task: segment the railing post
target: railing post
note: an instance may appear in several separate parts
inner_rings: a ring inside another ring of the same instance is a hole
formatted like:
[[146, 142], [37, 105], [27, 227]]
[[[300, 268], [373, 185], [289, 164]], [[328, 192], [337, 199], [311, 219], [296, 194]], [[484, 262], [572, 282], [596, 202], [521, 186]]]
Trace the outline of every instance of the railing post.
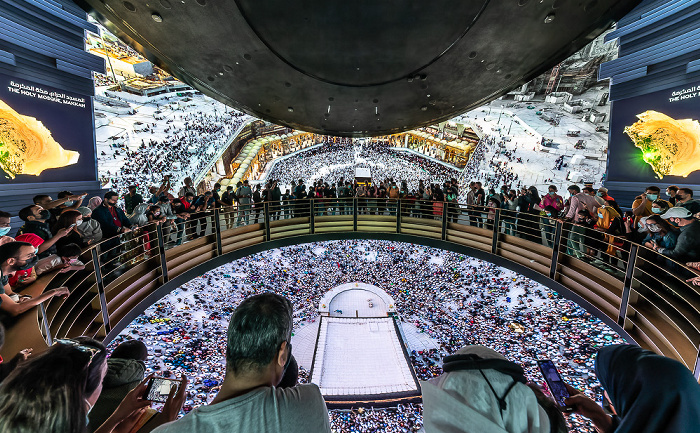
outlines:
[[264, 204], [264, 215], [265, 233], [265, 237], [266, 241], [270, 241], [270, 219], [269, 202], [265, 201]]
[[44, 303], [45, 302], [43, 302], [39, 304], [39, 308], [42, 316], [42, 325], [44, 329], [44, 331], [46, 335], [46, 341], [48, 345], [49, 346], [53, 345], [53, 340], [48, 322], [46, 310]]
[[222, 248], [221, 231], [220, 213], [220, 209], [218, 207], [214, 209], [214, 227], [216, 243], [217, 257], [223, 254]]
[[401, 233], [401, 203], [402, 205], [401, 199], [398, 199], [397, 203], [396, 216], [397, 214], [396, 223], [396, 233]]
[[357, 233], [358, 227], [358, 204], [357, 197], [352, 197], [353, 203], [353, 231]]
[[696, 380], [699, 380], [700, 378], [700, 345], [698, 348], [698, 354], [696, 357], [696, 361], [694, 371], [694, 373], [693, 373]]
[[495, 209], [493, 224], [492, 245], [492, 254], [496, 255], [498, 250], [499, 231], [500, 219], [500, 215], [501, 209]]
[[443, 202], [442, 217], [442, 224], [441, 237], [442, 241], [447, 239], [447, 234], [448, 214], [447, 216], [448, 211], [448, 207], [446, 202]]
[[561, 240], [563, 229], [563, 223], [557, 219], [555, 226], [555, 232], [552, 249], [553, 248], [551, 260], [550, 271], [550, 279], [555, 279], [558, 262], [559, 253], [560, 253]]
[[[108, 334], [111, 330], [111, 326], [107, 306], [104, 283], [101, 273], [101, 269], [99, 259], [98, 247], [96, 247], [91, 249], [91, 253], [95, 275], [102, 318], [105, 329], [105, 333]], [[44, 313], [43, 309], [41, 313]]]
[[314, 234], [315, 232], [315, 200], [312, 198], [309, 203], [310, 213], [310, 234]]
[[168, 274], [167, 264], [165, 252], [165, 248], [164, 237], [162, 228], [162, 224], [157, 224], [156, 228], [159, 250], [159, 256], [162, 276], [163, 280], [163, 284], [169, 281]]
[[624, 325], [628, 307], [632, 282], [638, 251], [638, 246], [634, 244], [631, 244], [628, 262], [627, 264], [620, 307], [617, 323], [624, 328]]

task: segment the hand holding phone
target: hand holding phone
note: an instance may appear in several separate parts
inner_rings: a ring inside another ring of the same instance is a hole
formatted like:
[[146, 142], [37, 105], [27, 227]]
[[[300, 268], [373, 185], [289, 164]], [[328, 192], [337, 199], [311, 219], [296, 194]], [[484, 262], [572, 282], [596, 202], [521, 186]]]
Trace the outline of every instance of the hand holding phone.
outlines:
[[173, 386], [175, 386], [177, 392], [182, 384], [182, 379], [172, 379], [161, 377], [152, 377], [148, 383], [145, 394], [145, 399], [154, 402], [164, 403], [167, 401]]
[[554, 364], [551, 360], [538, 360], [537, 363], [540, 370], [547, 384], [549, 390], [561, 412], [572, 412], [573, 408], [565, 403], [565, 400], [571, 396], [559, 372]]

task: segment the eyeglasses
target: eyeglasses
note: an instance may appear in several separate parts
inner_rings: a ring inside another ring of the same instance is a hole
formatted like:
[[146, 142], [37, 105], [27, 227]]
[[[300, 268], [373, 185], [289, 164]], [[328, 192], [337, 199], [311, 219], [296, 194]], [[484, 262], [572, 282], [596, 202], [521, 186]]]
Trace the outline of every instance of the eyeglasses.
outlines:
[[87, 365], [89, 366], [96, 355], [100, 353], [100, 349], [94, 347], [81, 344], [71, 339], [58, 339], [54, 341], [53, 345], [60, 344], [72, 347], [84, 353], [89, 354], [90, 358]]

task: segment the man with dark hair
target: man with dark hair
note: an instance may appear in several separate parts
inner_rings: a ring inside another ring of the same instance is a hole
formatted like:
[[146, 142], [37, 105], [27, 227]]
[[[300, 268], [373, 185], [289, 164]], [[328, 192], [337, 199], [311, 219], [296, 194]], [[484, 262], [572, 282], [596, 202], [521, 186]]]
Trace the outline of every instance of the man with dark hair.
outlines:
[[689, 210], [692, 215], [695, 215], [700, 212], [700, 202], [693, 199], [693, 193], [692, 189], [685, 187], [679, 188], [675, 197], [676, 201], [675, 206], [683, 207]]
[[586, 189], [589, 193], [581, 192], [580, 186], [574, 185], [570, 185], [567, 189], [570, 195], [569, 202], [569, 206], [566, 212], [565, 217], [570, 220], [577, 222], [579, 221], [581, 215], [580, 211], [585, 210], [591, 215], [595, 215], [600, 204], [596, 200], [594, 196], [590, 195], [591, 191], [596, 192], [592, 188]]
[[227, 371], [219, 393], [210, 405], [198, 407], [179, 420], [156, 429], [154, 433], [172, 433], [202, 431], [213, 433], [225, 432], [306, 433], [330, 432], [328, 413], [322, 396], [316, 384], [295, 385], [290, 388], [278, 387], [291, 360], [292, 307], [288, 300], [270, 292], [246, 298], [232, 315], [228, 329], [226, 354]]
[[104, 196], [102, 204], [93, 210], [92, 217], [99, 222], [102, 229], [104, 240], [130, 231], [131, 223], [125, 214], [123, 210], [117, 207], [118, 195], [115, 191], [108, 191]]
[[144, 203], [143, 197], [137, 193], [137, 185], [130, 185], [128, 188], [128, 193], [124, 195], [124, 199], [125, 209], [126, 214], [132, 214], [137, 205]]
[[[645, 193], [644, 193], [636, 197], [632, 205], [632, 211], [635, 217], [634, 225], [636, 227], [639, 221], [643, 217], [653, 215], [652, 206], [653, 202], [659, 198], [660, 192], [660, 188], [656, 186], [650, 186], [646, 188]], [[670, 203], [667, 207], [671, 207]]]
[[54, 244], [62, 237], [67, 235], [72, 229], [60, 229], [54, 237], [51, 232], [48, 221], [50, 217], [49, 211], [38, 205], [32, 205], [21, 209], [19, 212], [19, 216], [25, 223], [18, 231], [17, 235], [26, 234], [35, 234], [45, 241], [40, 246], [39, 258], [44, 258], [56, 253], [56, 248]]
[[666, 194], [669, 198], [668, 202], [675, 206], [677, 199], [676, 195], [679, 189], [679, 187], [675, 185], [671, 185], [666, 188]]
[[35, 266], [38, 260], [34, 246], [29, 243], [23, 242], [10, 242], [0, 246], [0, 311], [14, 317], [55, 296], [66, 296], [70, 293], [66, 287], [61, 287], [54, 289], [48, 291], [35, 298], [29, 299], [22, 299], [21, 302], [16, 302], [6, 294], [4, 288], [8, 283], [9, 277], [14, 275], [17, 271], [30, 269]]
[[115, 191], [109, 191], [104, 195], [104, 199], [101, 204], [93, 210], [92, 218], [98, 222], [102, 230], [104, 242], [100, 245], [100, 249], [103, 253], [100, 259], [102, 264], [109, 263], [108, 266], [115, 268], [121, 265], [120, 259], [112, 260], [120, 255], [122, 250], [118, 236], [131, 231], [131, 222], [125, 215], [123, 210], [117, 207], [118, 195]]

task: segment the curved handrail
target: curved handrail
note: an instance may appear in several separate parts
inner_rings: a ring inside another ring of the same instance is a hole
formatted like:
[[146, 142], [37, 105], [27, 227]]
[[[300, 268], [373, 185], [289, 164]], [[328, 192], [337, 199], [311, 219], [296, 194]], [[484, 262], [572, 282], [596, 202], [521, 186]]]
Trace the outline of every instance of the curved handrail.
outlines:
[[[141, 312], [171, 290], [207, 270], [248, 254], [285, 245], [322, 240], [360, 238], [401, 240], [460, 252], [487, 260], [511, 269], [550, 287], [577, 302], [628, 338], [644, 347], [678, 360], [697, 373], [698, 345], [700, 341], [700, 290], [684, 281], [693, 273], [683, 265], [624, 238], [604, 235], [595, 230], [533, 214], [452, 203], [417, 200], [354, 197], [298, 200], [227, 208], [199, 214], [187, 221], [178, 220], [173, 227], [151, 224], [122, 237], [105, 240], [84, 253], [85, 270], [67, 274], [56, 274], [47, 285], [47, 289], [67, 284], [72, 293], [65, 300], [53, 299], [46, 303], [42, 321], [46, 340], [84, 335], [111, 340]], [[19, 338], [21, 331], [10, 330], [7, 339]]]

